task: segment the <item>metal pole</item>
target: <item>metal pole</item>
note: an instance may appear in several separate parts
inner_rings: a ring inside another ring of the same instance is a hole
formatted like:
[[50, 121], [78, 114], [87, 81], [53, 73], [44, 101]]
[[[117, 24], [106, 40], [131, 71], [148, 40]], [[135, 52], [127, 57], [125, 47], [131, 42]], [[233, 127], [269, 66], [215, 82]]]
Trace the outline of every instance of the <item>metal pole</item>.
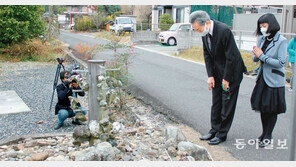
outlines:
[[143, 27], [141, 22], [141, 31], [143, 31]]
[[[288, 146], [289, 154], [289, 160], [291, 161], [295, 161], [295, 156], [296, 138], [296, 105], [296, 93], [295, 89], [296, 83], [295, 79], [296, 77], [296, 73], [293, 73], [293, 83], [292, 88], [293, 86], [292, 106], [290, 124], [290, 129], [288, 137], [288, 141], [289, 147]], [[296, 66], [294, 64], [294, 68], [293, 71], [295, 71], [296, 70]]]
[[242, 38], [242, 31], [240, 31], [239, 34], [239, 50], [241, 50], [241, 46]]

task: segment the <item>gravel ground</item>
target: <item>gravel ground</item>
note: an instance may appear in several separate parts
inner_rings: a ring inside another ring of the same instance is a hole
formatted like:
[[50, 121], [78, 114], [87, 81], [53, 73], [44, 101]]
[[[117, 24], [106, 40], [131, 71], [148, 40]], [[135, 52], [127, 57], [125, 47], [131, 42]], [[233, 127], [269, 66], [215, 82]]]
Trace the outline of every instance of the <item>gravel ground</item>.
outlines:
[[[49, 111], [49, 105], [52, 93], [53, 83], [57, 65], [54, 63], [50, 63], [22, 62], [20, 63], [0, 63], [0, 91], [13, 90], [15, 91], [31, 110], [31, 112], [20, 113], [16, 114], [0, 115], [0, 140], [1, 140], [18, 135], [23, 135], [43, 133], [62, 132], [66, 132], [73, 131], [75, 126], [71, 124], [71, 119], [67, 119], [64, 124], [62, 128], [58, 130], [54, 130], [54, 128], [57, 124], [57, 117], [54, 113], [54, 107], [56, 103], [57, 99], [56, 92], [51, 111]], [[44, 123], [40, 124], [36, 122], [44, 120]]]

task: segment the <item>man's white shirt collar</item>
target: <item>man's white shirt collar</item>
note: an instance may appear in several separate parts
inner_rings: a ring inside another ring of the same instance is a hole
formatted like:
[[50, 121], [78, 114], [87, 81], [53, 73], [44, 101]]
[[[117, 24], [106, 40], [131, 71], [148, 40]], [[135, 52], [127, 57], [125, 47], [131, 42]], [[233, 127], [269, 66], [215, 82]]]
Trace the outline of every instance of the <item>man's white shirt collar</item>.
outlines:
[[213, 20], [210, 20], [210, 21], [211, 24], [209, 33], [212, 37], [213, 35], [213, 30], [214, 24]]

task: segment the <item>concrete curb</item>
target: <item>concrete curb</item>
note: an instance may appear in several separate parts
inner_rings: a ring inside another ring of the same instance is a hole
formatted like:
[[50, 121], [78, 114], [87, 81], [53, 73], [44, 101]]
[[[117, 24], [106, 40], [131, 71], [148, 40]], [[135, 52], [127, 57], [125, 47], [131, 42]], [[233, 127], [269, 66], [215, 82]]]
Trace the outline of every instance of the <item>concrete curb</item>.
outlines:
[[75, 57], [73, 54], [74, 53], [68, 52], [66, 56], [66, 61], [70, 63], [78, 63], [83, 67], [80, 69], [87, 69], [88, 65], [87, 67], [87, 63], [82, 60], [80, 60], [80, 59]]

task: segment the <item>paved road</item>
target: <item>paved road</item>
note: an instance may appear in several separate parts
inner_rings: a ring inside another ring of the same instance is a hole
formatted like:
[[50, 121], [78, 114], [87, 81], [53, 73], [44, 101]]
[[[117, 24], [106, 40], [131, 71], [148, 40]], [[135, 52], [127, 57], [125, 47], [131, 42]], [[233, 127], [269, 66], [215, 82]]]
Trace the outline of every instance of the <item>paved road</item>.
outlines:
[[[210, 127], [210, 118], [211, 92], [207, 91], [206, 81], [207, 77], [204, 65], [174, 58], [157, 53], [153, 50], [147, 52], [148, 47], [144, 47], [145, 50], [141, 49], [136, 49], [137, 55], [133, 60], [133, 65], [129, 68], [132, 75], [132, 87], [135, 94], [142, 96], [146, 102], [149, 101], [155, 104], [162, 105], [169, 115], [171, 115], [194, 128], [203, 134], [207, 133]], [[288, 110], [286, 114], [280, 115], [274, 132], [274, 140], [275, 138], [274, 148], [270, 150], [264, 149], [256, 149], [255, 145], [251, 145], [246, 142], [251, 139], [256, 139], [261, 133], [260, 115], [251, 110], [250, 103], [250, 98], [252, 90], [255, 84], [255, 78], [245, 77], [242, 82], [238, 100], [237, 108], [231, 130], [230, 130], [227, 141], [221, 144], [236, 158], [240, 160], [288, 160], [286, 149], [278, 149], [278, 139], [286, 140], [289, 129], [289, 119], [291, 108], [291, 93], [286, 90], [286, 97]], [[73, 46], [77, 43], [87, 42], [90, 43], [105, 43], [106, 41], [92, 38], [86, 35], [72, 34], [61, 32], [60, 39]], [[237, 149], [235, 145], [237, 139], [243, 139], [246, 145], [244, 149]], [[106, 57], [111, 56], [110, 52], [106, 52], [102, 55]]]

